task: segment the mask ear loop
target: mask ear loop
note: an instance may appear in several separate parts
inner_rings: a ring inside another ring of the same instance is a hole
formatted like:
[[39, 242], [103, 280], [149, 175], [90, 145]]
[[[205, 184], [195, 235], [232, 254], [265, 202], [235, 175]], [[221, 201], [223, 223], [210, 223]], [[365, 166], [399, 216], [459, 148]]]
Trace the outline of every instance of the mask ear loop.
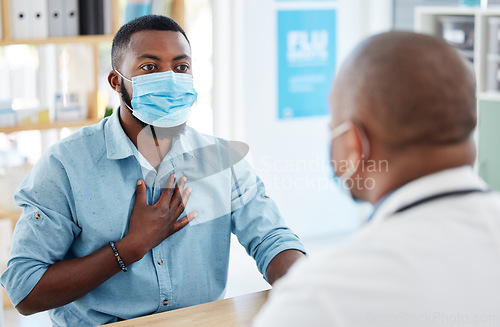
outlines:
[[361, 135], [362, 139], [362, 149], [363, 147], [362, 155], [362, 159], [368, 159], [368, 158], [370, 155], [370, 144], [368, 140], [368, 138], [366, 134], [366, 131], [362, 124], [357, 121], [358, 120], [353, 120], [353, 124], [357, 127]]
[[336, 138], [345, 133], [349, 130], [351, 122], [349, 121], [345, 121], [345, 122], [336, 127], [332, 130], [331, 129], [330, 138], [331, 141]]
[[[332, 141], [350, 130], [352, 123], [351, 121], [346, 121], [344, 122], [333, 129], [330, 134], [330, 140]], [[349, 179], [355, 172], [355, 168], [351, 166], [347, 168], [347, 169], [339, 178], [342, 183], [344, 183], [345, 187], [347, 187], [346, 184], [347, 179]]]
[[[129, 79], [122, 75], [118, 70], [114, 69], [113, 69], [117, 74], [125, 80], [131, 83], [132, 83], [132, 80]], [[132, 108], [124, 101], [123, 101], [127, 108], [133, 112], [134, 111], [133, 108]]]
[[[370, 145], [367, 138], [365, 130], [361, 124], [354, 119], [350, 121], [346, 121], [335, 128], [331, 132], [330, 139], [332, 140], [347, 132], [350, 128], [351, 124], [355, 125], [358, 129], [361, 135], [362, 141], [362, 156], [361, 160], [369, 157], [370, 153]], [[347, 169], [339, 178], [344, 182], [346, 181], [354, 175], [357, 169], [353, 166], [349, 166]]]
[[121, 74], [118, 70], [114, 69], [113, 69], [117, 74], [127, 81], [131, 83], [132, 83], [132, 80], [127, 78]]

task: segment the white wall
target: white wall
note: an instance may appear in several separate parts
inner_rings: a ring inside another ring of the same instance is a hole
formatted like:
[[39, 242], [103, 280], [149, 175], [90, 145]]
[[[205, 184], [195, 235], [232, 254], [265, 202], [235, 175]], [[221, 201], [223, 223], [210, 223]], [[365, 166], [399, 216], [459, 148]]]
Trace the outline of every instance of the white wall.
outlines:
[[3, 296], [0, 296], [0, 327], [3, 327], [4, 325], [4, 318], [3, 309], [4, 311], [3, 306]]
[[357, 0], [290, 2], [267, 0], [252, 1], [236, 0], [214, 0], [214, 117], [215, 133], [220, 136], [247, 142], [250, 146], [252, 160], [259, 174], [265, 181], [269, 194], [277, 203], [288, 224], [302, 237], [309, 238], [351, 231], [357, 227], [359, 216], [364, 214], [348, 199], [339, 195], [331, 185], [328, 161], [328, 117], [300, 118], [285, 120], [277, 120], [277, 53], [276, 10], [291, 8], [338, 8], [338, 42], [337, 57], [340, 63], [359, 42], [372, 32], [377, 32], [389, 28], [392, 21], [390, 10], [391, 0]]

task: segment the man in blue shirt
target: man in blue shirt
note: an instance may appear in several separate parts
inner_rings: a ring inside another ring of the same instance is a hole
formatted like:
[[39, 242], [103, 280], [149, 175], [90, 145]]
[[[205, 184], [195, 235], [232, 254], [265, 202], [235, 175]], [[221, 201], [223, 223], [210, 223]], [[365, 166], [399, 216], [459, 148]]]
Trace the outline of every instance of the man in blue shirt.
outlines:
[[224, 295], [227, 277], [231, 231], [255, 260], [260, 271], [271, 284], [286, 273], [289, 267], [303, 255], [304, 249], [298, 238], [285, 225], [273, 201], [265, 195], [264, 185], [246, 161], [238, 157], [238, 150], [229, 142], [199, 133], [185, 125], [196, 93], [192, 87], [190, 45], [182, 28], [169, 18], [158, 16], [144, 16], [124, 25], [113, 39], [112, 58], [114, 71], [109, 74], [109, 83], [121, 96], [120, 110], [94, 126], [86, 127], [58, 143], [45, 153], [16, 192], [15, 199], [24, 210], [14, 233], [10, 260], [1, 281], [14, 305], [23, 315], [48, 310], [55, 326], [92, 326], [221, 299]]

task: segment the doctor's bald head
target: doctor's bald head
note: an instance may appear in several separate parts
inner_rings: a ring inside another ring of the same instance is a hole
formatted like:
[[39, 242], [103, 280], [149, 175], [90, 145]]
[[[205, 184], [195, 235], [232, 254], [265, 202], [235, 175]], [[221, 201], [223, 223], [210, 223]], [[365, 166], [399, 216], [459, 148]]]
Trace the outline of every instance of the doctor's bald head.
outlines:
[[[331, 125], [332, 135], [331, 159], [338, 176], [348, 176], [352, 179], [375, 180], [377, 185], [372, 193], [365, 188], [354, 186], [351, 190], [353, 196], [374, 202], [384, 194], [418, 177], [444, 169], [472, 164], [475, 157], [475, 147], [470, 137], [476, 125], [476, 86], [472, 65], [454, 49], [443, 41], [434, 37], [408, 32], [389, 32], [374, 36], [361, 44], [342, 66], [334, 83], [330, 98], [332, 113]], [[388, 171], [360, 171], [366, 161], [382, 161], [389, 163]], [[344, 169], [337, 162], [348, 162]]]
[[417, 145], [437, 145], [459, 142], [469, 137], [476, 124], [475, 80], [472, 65], [463, 58], [457, 51], [440, 39], [424, 35], [407, 32], [389, 32], [372, 37], [362, 44], [342, 67], [331, 94], [334, 119], [356, 118], [364, 125], [368, 133], [387, 146], [395, 148]]

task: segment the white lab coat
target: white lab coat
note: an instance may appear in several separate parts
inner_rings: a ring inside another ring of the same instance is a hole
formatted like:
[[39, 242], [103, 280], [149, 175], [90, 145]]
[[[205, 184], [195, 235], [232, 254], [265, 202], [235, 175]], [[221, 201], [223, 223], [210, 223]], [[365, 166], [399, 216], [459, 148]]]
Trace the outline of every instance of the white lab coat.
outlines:
[[434, 194], [474, 188], [487, 189], [486, 185], [475, 175], [469, 166], [447, 170], [418, 179], [402, 187], [389, 196], [377, 210], [372, 220], [368, 223], [353, 237], [337, 248], [327, 250], [322, 254], [310, 259], [305, 259], [295, 265], [287, 276], [277, 282], [268, 301], [254, 322], [254, 326], [287, 326], [350, 326], [354, 327], [373, 326], [389, 327], [424, 326], [500, 326], [500, 196], [493, 192], [450, 196], [423, 203], [398, 214], [393, 213], [400, 208]]

